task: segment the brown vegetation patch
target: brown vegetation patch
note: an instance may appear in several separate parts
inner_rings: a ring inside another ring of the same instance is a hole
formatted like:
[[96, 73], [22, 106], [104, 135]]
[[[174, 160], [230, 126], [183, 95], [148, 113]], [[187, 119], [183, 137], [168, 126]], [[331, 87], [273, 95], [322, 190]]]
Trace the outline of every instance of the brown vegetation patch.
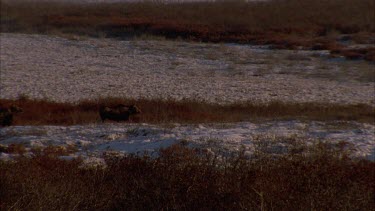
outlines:
[[[361, 59], [361, 58], [365, 59], [369, 61], [375, 61], [375, 47], [371, 47], [369, 48], [351, 49], [344, 50], [342, 53], [346, 58], [353, 59]], [[353, 56], [354, 54], [354, 58]]]
[[328, 0], [324, 1], [304, 0], [279, 0], [259, 2], [232, 1], [206, 2], [182, 2], [178, 3], [142, 2], [83, 4], [36, 2], [28, 3], [20, 1], [7, 1], [1, 0], [1, 31], [6, 32], [69, 33], [93, 36], [124, 37], [135, 37], [144, 34], [151, 34], [173, 39], [180, 38], [197, 41], [214, 42], [230, 42], [260, 44], [267, 44], [276, 49], [294, 49], [301, 46], [310, 49], [332, 49], [328, 44], [322, 44], [317, 46], [315, 42], [316, 38], [330, 42], [337, 39], [343, 34], [350, 34], [353, 42], [364, 43], [372, 43], [375, 30], [375, 25], [373, 20], [375, 4], [372, 0]]
[[26, 149], [24, 145], [22, 144], [11, 144], [7, 146], [0, 145], [0, 153], [5, 152], [3, 153], [16, 154], [23, 155], [26, 151]]
[[374, 62], [375, 60], [375, 47], [361, 48], [342, 48], [344, 47], [340, 48], [333, 49], [329, 52], [334, 56], [341, 55], [348, 59], [352, 60], [363, 59]]
[[195, 101], [149, 100], [142, 99], [138, 100], [115, 98], [106, 98], [95, 100], [82, 101], [76, 104], [66, 103], [59, 103], [42, 100], [32, 100], [24, 97], [16, 100], [10, 100], [0, 99], [0, 104], [6, 105], [13, 104], [17, 105], [23, 108], [24, 112], [16, 116], [14, 120], [14, 125], [42, 125], [47, 124], [66, 125], [91, 123], [100, 121], [99, 110], [100, 106], [107, 106], [112, 107], [120, 104], [129, 105], [136, 105], [143, 113], [130, 117], [131, 122], [163, 123], [172, 122], [194, 123], [217, 122], [231, 122], [246, 121], [262, 119], [283, 119], [290, 118], [295, 119], [326, 120], [352, 120], [373, 123], [375, 122], [375, 108], [367, 105], [344, 105], [313, 103], [293, 103], [273, 102], [266, 104], [257, 104], [253, 102], [224, 105], [213, 104]]
[[344, 152], [326, 145], [315, 145], [312, 155], [290, 154], [279, 157], [260, 156], [256, 159], [246, 159], [243, 153], [224, 157], [223, 159], [207, 154], [200, 150], [188, 148], [178, 145], [160, 151], [158, 158], [129, 155], [122, 157], [105, 156], [107, 167], [82, 168], [82, 162], [79, 158], [68, 161], [59, 159], [57, 154], [42, 152], [30, 158], [20, 156], [13, 162], [0, 161], [0, 210], [12, 209], [85, 210], [190, 210], [196, 209], [216, 210], [373, 210], [375, 184], [374, 180], [375, 162], [353, 159], [343, 156]]

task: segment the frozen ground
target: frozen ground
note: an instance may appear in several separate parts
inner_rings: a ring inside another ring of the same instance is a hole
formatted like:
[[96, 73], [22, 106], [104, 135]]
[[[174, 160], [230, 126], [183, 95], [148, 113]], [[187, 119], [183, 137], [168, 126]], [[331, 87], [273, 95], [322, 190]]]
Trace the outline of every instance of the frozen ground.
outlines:
[[[133, 98], [159, 98], [203, 100], [218, 103], [226, 103], [246, 101], [265, 102], [276, 100], [288, 102], [328, 102], [348, 104], [359, 103], [375, 105], [374, 72], [374, 64], [363, 61], [347, 61], [343, 59], [330, 59], [327, 51], [312, 51], [270, 50], [265, 46], [257, 46], [229, 44], [216, 44], [145, 40], [121, 41], [109, 39], [73, 38], [69, 39], [39, 35], [7, 34], [1, 33], [0, 37], [1, 41], [0, 70], [0, 98], [11, 99], [24, 95], [34, 98], [42, 98], [62, 102], [73, 102], [107, 96]], [[193, 146], [203, 147], [215, 154], [219, 150], [234, 151], [244, 147], [248, 155], [252, 154], [256, 146], [262, 146], [263, 150], [273, 153], [283, 153], [293, 142], [293, 137], [309, 143], [322, 139], [331, 142], [346, 141], [354, 146], [356, 155], [374, 160], [375, 126], [353, 122], [320, 122], [276, 121], [275, 122], [196, 125], [101, 124], [66, 126], [14, 126], [0, 129], [0, 145], [23, 143], [27, 148], [52, 145], [73, 146], [80, 150], [76, 153], [63, 158], [69, 159], [78, 155], [90, 159], [96, 157], [105, 151], [115, 151], [119, 153], [132, 153], [151, 151], [180, 142]], [[0, 159], [7, 159], [15, 156], [1, 152]]]
[[[344, 141], [353, 146], [355, 150], [354, 154], [359, 157], [375, 160], [375, 125], [352, 122], [311, 122], [289, 121], [271, 121], [262, 123], [241, 122], [243, 123], [184, 125], [177, 124], [161, 125], [137, 124], [100, 124], [67, 126], [14, 126], [0, 129], [0, 141], [1, 145], [18, 144], [24, 144], [28, 150], [32, 147], [45, 147], [50, 145], [59, 146], [72, 146], [79, 149], [76, 153], [63, 157], [67, 159], [79, 156], [89, 159], [100, 156], [103, 152], [130, 153], [141, 153], [145, 151], [152, 153], [160, 148], [164, 148], [173, 144], [182, 143], [190, 146], [203, 148], [212, 153], [237, 151], [245, 148], [245, 154], [251, 156], [254, 152], [255, 148], [260, 146], [263, 152], [275, 154], [285, 153], [294, 144], [299, 141], [310, 144], [320, 140], [336, 143]], [[0, 159], [7, 159], [13, 156], [5, 153], [0, 153]]]
[[32, 98], [42, 98], [57, 101], [66, 101], [70, 102], [107, 96], [133, 98], [147, 98], [192, 99], [220, 103], [240, 102], [244, 101], [265, 102], [278, 100], [288, 102], [326, 102], [350, 104], [359, 103], [375, 105], [374, 74], [374, 64], [363, 61], [345, 61], [341, 59], [329, 59], [327, 51], [310, 51], [270, 50], [265, 46], [257, 46], [229, 44], [216, 44], [162, 41], [121, 41], [110, 39], [93, 39], [89, 38], [69, 39], [39, 35], [9, 34], [1, 33], [0, 37], [1, 41], [1, 71], [0, 98], [16, 98], [21, 95], [26, 95]]

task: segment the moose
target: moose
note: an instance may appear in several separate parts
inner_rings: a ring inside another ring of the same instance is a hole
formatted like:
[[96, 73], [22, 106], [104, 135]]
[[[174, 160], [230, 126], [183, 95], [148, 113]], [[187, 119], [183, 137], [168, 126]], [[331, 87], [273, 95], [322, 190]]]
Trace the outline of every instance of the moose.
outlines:
[[128, 105], [119, 104], [118, 105], [110, 107], [108, 106], [101, 106], [99, 109], [99, 111], [100, 117], [103, 123], [106, 119], [115, 121], [119, 122], [120, 121], [128, 121], [130, 116], [133, 115], [141, 113], [141, 110], [134, 105], [126, 106]]
[[13, 122], [13, 116], [15, 113], [19, 113], [23, 111], [22, 108], [21, 108], [17, 106], [13, 105], [9, 107], [0, 107], [0, 126], [4, 127], [5, 126], [10, 126]]

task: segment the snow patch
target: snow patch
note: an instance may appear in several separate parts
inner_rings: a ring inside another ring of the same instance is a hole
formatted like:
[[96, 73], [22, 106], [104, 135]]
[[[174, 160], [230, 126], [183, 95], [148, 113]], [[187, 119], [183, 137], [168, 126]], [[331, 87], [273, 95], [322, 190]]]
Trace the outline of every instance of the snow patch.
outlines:
[[[62, 159], [71, 159], [69, 156], [99, 157], [104, 153], [133, 154], [157, 152], [161, 148], [165, 148], [175, 144], [181, 144], [193, 147], [198, 147], [216, 153], [220, 151], [238, 151], [243, 150], [248, 154], [252, 154], [256, 148], [271, 153], [284, 153], [296, 144], [294, 140], [302, 140], [306, 143], [312, 143], [322, 140], [333, 143], [346, 142], [354, 146], [356, 156], [373, 159], [375, 152], [375, 125], [353, 122], [327, 122], [275, 121], [260, 123], [250, 123], [252, 122], [205, 124], [193, 125], [187, 124], [180, 124], [173, 127], [165, 127], [161, 125], [141, 124], [101, 124], [66, 126], [21, 126], [1, 128], [1, 134], [9, 134], [10, 130], [12, 135], [2, 137], [0, 144], [7, 146], [11, 144], [24, 143], [27, 151], [34, 147], [46, 147], [51, 145], [77, 148], [76, 152]], [[29, 130], [43, 130], [48, 131], [32, 137], [24, 133], [25, 127]]]

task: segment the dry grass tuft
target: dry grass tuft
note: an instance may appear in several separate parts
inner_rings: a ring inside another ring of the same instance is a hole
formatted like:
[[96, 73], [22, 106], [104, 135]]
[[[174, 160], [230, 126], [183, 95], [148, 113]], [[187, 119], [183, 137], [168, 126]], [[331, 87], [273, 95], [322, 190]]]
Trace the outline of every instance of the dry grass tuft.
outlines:
[[81, 168], [82, 161], [78, 159], [68, 161], [59, 159], [55, 156], [40, 154], [30, 158], [20, 157], [14, 162], [0, 162], [0, 209], [5, 210], [11, 209], [96, 210], [166, 210], [171, 209], [184, 210], [188, 209], [221, 210], [240, 210], [245, 209], [256, 210], [260, 209], [265, 210], [277, 209], [282, 210], [372, 210], [375, 205], [373, 200], [375, 187], [374, 177], [375, 167], [374, 162], [363, 160], [356, 160], [341, 156], [343, 152], [338, 148], [334, 148], [321, 144], [313, 147], [313, 153], [307, 156], [300, 154], [289, 154], [279, 157], [262, 156], [257, 159], [246, 159], [242, 153], [225, 157], [220, 161], [218, 157], [207, 154], [202, 151], [176, 145], [160, 151], [160, 156], [156, 158], [145, 156], [141, 157], [130, 155], [121, 158], [106, 156], [107, 168]]

